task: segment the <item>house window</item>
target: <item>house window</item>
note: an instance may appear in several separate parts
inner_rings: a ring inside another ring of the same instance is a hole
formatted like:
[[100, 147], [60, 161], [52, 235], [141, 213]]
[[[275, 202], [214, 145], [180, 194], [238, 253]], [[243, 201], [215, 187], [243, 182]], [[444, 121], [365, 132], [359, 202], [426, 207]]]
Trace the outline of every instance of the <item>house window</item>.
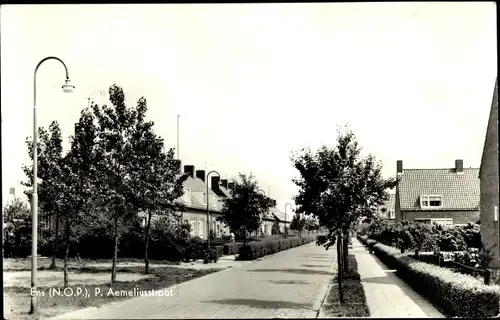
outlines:
[[442, 207], [442, 196], [438, 195], [421, 195], [420, 198], [420, 204], [422, 209], [427, 209], [438, 208]]
[[453, 219], [451, 218], [438, 218], [434, 219], [431, 219], [431, 222], [437, 224], [444, 226], [453, 226]]
[[431, 224], [431, 219], [425, 218], [415, 218], [415, 221], [419, 223], [427, 224]]
[[395, 219], [395, 210], [390, 210], [389, 213], [389, 218], [391, 219]]
[[202, 238], [204, 237], [204, 230], [206, 226], [204, 224], [204, 220], [198, 220], [198, 236]]
[[217, 208], [217, 204], [216, 200], [217, 200], [215, 196], [214, 195], [210, 195], [210, 204], [212, 208]]
[[195, 236], [196, 234], [196, 221], [197, 220], [194, 219], [190, 220], [190, 224], [191, 230], [190, 232], [191, 236]]
[[187, 188], [186, 189], [185, 187], [184, 192], [182, 199], [184, 202], [189, 204], [191, 201], [191, 190]]
[[217, 224], [216, 228], [217, 227], [216, 231], [217, 229], [216, 235], [217, 233], [217, 237], [220, 237], [221, 235], [220, 224]]

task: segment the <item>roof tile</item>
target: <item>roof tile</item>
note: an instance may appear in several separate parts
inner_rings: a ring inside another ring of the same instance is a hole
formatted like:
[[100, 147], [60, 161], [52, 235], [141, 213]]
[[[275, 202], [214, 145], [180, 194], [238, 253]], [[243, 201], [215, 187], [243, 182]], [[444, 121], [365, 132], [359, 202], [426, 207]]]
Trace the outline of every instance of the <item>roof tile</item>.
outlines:
[[442, 207], [435, 210], [478, 210], [479, 206], [480, 192], [480, 181], [478, 176], [479, 168], [464, 168], [463, 174], [457, 174], [454, 169], [406, 169], [400, 178], [399, 187], [401, 210], [406, 210], [417, 211], [422, 210], [420, 207], [420, 195], [442, 195]]

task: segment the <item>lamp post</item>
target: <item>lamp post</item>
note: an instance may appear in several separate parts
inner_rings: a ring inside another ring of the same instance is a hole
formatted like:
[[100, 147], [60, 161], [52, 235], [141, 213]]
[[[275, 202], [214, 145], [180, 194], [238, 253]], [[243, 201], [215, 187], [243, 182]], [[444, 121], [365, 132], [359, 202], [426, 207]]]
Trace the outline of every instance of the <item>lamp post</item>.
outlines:
[[[262, 221], [262, 217], [263, 216], [259, 215], [259, 226], [256, 232], [256, 237], [258, 242], [259, 240], [259, 232]], [[262, 193], [265, 197], [266, 195], [266, 194], [262, 189], [258, 189], [257, 192], [258, 194], [259, 192]]]
[[36, 66], [34, 72], [34, 89], [33, 120], [33, 182], [32, 205], [32, 252], [31, 275], [31, 301], [30, 314], [33, 314], [37, 312], [36, 278], [37, 274], [37, 236], [38, 208], [37, 185], [37, 128], [37, 119], [36, 96], [36, 77], [38, 69], [43, 62], [54, 59], [60, 62], [64, 66], [66, 78], [65, 83], [62, 88], [65, 93], [70, 93], [74, 91], [75, 87], [71, 84], [67, 67], [63, 61], [56, 57], [50, 56], [41, 60]]
[[207, 198], [207, 245], [209, 249], [210, 247], [210, 221], [209, 202], [209, 184], [208, 179], [210, 174], [213, 173], [217, 174], [219, 177], [220, 179], [220, 175], [217, 171], [213, 170], [209, 172], [208, 171], [206, 178], [206, 182], [207, 188], [206, 192]]
[[287, 212], [286, 210], [288, 205], [290, 205], [290, 206], [293, 211], [292, 205], [290, 203], [286, 203], [285, 206], [285, 240], [287, 237], [287, 224], [286, 226], [287, 220]]

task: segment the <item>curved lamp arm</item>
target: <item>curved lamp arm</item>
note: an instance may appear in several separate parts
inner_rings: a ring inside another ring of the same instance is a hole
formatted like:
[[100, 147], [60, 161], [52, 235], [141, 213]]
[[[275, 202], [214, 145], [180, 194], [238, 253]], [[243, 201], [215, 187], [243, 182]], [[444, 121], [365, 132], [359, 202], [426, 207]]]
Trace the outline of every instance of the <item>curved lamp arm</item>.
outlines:
[[64, 92], [69, 93], [73, 91], [75, 87], [70, 83], [69, 74], [68, 69], [66, 65], [60, 58], [54, 56], [50, 56], [41, 60], [36, 66], [34, 72], [34, 106], [36, 106], [36, 78], [37, 72], [39, 68], [42, 63], [48, 60], [56, 60], [60, 62], [63, 66], [65, 70], [65, 77], [66, 75], [65, 83], [62, 87]]

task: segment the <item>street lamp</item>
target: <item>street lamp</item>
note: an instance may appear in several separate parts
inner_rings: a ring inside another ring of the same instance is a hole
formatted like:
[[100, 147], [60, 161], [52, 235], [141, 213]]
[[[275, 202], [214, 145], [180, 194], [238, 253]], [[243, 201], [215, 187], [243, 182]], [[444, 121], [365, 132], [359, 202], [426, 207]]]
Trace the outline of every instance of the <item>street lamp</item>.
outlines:
[[290, 203], [286, 203], [285, 206], [285, 240], [287, 236], [287, 224], [286, 226], [287, 220], [287, 213], [286, 208], [287, 210], [287, 205], [291, 205], [290, 206], [293, 211], [293, 208], [291, 204]]
[[32, 205], [32, 252], [31, 275], [31, 301], [30, 314], [37, 313], [36, 294], [37, 259], [37, 233], [38, 212], [37, 177], [37, 156], [38, 158], [37, 149], [37, 119], [36, 96], [36, 77], [38, 69], [43, 62], [53, 59], [59, 61], [64, 66], [66, 78], [65, 83], [62, 87], [62, 90], [66, 93], [70, 93], [74, 91], [75, 87], [71, 84], [67, 67], [63, 61], [56, 57], [50, 56], [41, 60], [36, 66], [34, 72], [34, 93], [33, 116], [33, 182]]
[[[258, 242], [259, 240], [259, 233], [260, 227], [262, 223], [262, 217], [263, 216], [259, 215], [259, 226], [256, 232], [256, 238]], [[266, 194], [262, 189], [258, 189], [257, 192], [258, 194], [259, 192], [262, 193], [265, 197], [266, 195]]]
[[207, 198], [207, 245], [209, 249], [210, 247], [210, 221], [209, 202], [209, 186], [208, 179], [210, 174], [213, 173], [217, 174], [219, 177], [220, 179], [220, 175], [217, 171], [213, 170], [209, 172], [208, 172], [206, 177], [207, 191], [206, 190]]

